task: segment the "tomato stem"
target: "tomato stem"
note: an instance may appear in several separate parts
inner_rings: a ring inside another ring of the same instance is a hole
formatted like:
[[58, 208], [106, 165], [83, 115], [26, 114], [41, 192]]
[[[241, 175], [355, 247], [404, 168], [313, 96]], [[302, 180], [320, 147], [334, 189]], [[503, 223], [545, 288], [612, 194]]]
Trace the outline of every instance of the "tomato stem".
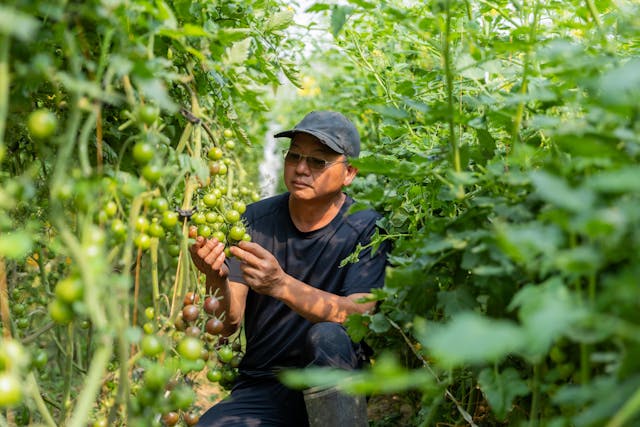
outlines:
[[44, 422], [47, 426], [51, 427], [55, 427], [56, 425], [55, 421], [50, 413], [46, 404], [43, 398], [39, 387], [33, 371], [28, 374], [27, 379], [27, 389], [30, 396], [36, 404], [36, 407]]
[[3, 336], [6, 338], [12, 338], [11, 329], [10, 312], [8, 302], [8, 290], [6, 276], [6, 270], [4, 258], [0, 257], [0, 314], [2, 322], [3, 332]]
[[9, 54], [10, 40], [9, 36], [2, 34], [4, 35], [0, 35], [0, 162], [2, 158], [4, 150], [4, 136], [8, 111], [9, 86], [10, 82], [9, 67]]

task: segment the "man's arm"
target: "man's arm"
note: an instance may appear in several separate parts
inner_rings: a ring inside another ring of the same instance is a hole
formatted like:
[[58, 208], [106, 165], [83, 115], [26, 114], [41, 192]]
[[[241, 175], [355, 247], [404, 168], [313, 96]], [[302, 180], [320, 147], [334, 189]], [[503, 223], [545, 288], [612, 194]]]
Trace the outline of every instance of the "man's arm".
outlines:
[[206, 240], [199, 236], [195, 243], [191, 246], [190, 250], [193, 261], [197, 268], [205, 274], [207, 293], [216, 295], [221, 303], [215, 315], [222, 320], [224, 326], [222, 336], [229, 336], [237, 330], [244, 314], [248, 289], [245, 285], [228, 280], [229, 270], [225, 263], [224, 245], [215, 239]]
[[358, 303], [357, 300], [370, 294], [365, 293], [358, 293], [347, 296], [340, 296], [315, 288], [296, 279], [284, 272], [273, 255], [256, 243], [248, 242], [241, 242], [230, 250], [241, 262], [241, 269], [247, 285], [257, 292], [271, 296], [282, 301], [301, 316], [314, 323], [324, 321], [343, 323], [349, 315], [356, 313], [364, 313], [371, 310], [375, 307], [375, 302]]

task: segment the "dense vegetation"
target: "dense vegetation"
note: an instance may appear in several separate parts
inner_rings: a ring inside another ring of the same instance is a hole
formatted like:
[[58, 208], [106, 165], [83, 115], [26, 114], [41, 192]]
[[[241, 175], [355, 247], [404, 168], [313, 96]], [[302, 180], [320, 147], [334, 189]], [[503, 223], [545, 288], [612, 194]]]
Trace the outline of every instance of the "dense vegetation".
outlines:
[[[264, 136], [274, 123], [287, 128], [312, 108], [338, 109], [356, 121], [364, 142], [359, 178], [350, 189], [362, 206], [372, 206], [384, 215], [385, 238], [393, 242], [385, 288], [376, 293], [381, 309], [375, 314], [350, 318], [348, 325], [353, 338], [364, 338], [375, 350], [371, 368], [349, 380], [313, 371], [290, 374], [292, 384], [337, 380], [353, 391], [392, 396], [407, 405], [371, 419], [372, 425], [632, 426], [640, 421], [640, 358], [638, 293], [640, 230], [640, 6], [632, 1], [408, 1], [317, 3], [308, 9], [312, 23], [291, 33], [293, 12], [275, 1], [177, 1], [47, 2], [14, 0], [0, 7], [0, 302], [3, 338], [0, 354], [0, 425], [114, 425], [191, 424], [199, 412], [193, 393], [208, 380], [228, 386], [242, 351], [241, 334], [225, 341], [216, 335], [215, 296], [207, 296], [185, 253], [190, 236], [216, 234], [232, 243], [245, 237], [237, 215], [260, 194], [258, 169]], [[290, 80], [299, 90], [270, 90]]]

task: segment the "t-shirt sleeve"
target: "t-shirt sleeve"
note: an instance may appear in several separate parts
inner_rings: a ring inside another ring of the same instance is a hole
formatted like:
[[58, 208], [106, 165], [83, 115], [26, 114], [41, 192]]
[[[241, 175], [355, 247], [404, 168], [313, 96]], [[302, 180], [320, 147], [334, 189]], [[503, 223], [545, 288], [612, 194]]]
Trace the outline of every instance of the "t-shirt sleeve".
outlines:
[[382, 287], [384, 283], [387, 261], [387, 256], [390, 244], [388, 240], [383, 241], [380, 245], [373, 248], [370, 244], [372, 237], [378, 228], [373, 222], [361, 236], [360, 245], [364, 247], [358, 255], [358, 261], [354, 263], [350, 263], [342, 267], [348, 269], [344, 282], [342, 293], [344, 295], [350, 295], [356, 293], [368, 293], [373, 289]]

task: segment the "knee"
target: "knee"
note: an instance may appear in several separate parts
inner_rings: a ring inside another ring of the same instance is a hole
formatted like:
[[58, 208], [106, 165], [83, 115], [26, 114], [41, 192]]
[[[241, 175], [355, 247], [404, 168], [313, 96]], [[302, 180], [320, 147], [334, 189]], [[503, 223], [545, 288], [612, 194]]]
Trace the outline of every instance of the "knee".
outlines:
[[313, 325], [307, 333], [306, 346], [306, 350], [307, 360], [309, 364], [320, 366], [330, 366], [351, 369], [357, 366], [357, 354], [356, 356], [354, 345], [345, 329], [341, 324], [330, 322], [321, 322]]
[[344, 327], [338, 323], [330, 322], [319, 322], [312, 325], [307, 334], [307, 345], [311, 347], [320, 347], [325, 348], [328, 346], [334, 345], [337, 343], [350, 343], [351, 341]]

